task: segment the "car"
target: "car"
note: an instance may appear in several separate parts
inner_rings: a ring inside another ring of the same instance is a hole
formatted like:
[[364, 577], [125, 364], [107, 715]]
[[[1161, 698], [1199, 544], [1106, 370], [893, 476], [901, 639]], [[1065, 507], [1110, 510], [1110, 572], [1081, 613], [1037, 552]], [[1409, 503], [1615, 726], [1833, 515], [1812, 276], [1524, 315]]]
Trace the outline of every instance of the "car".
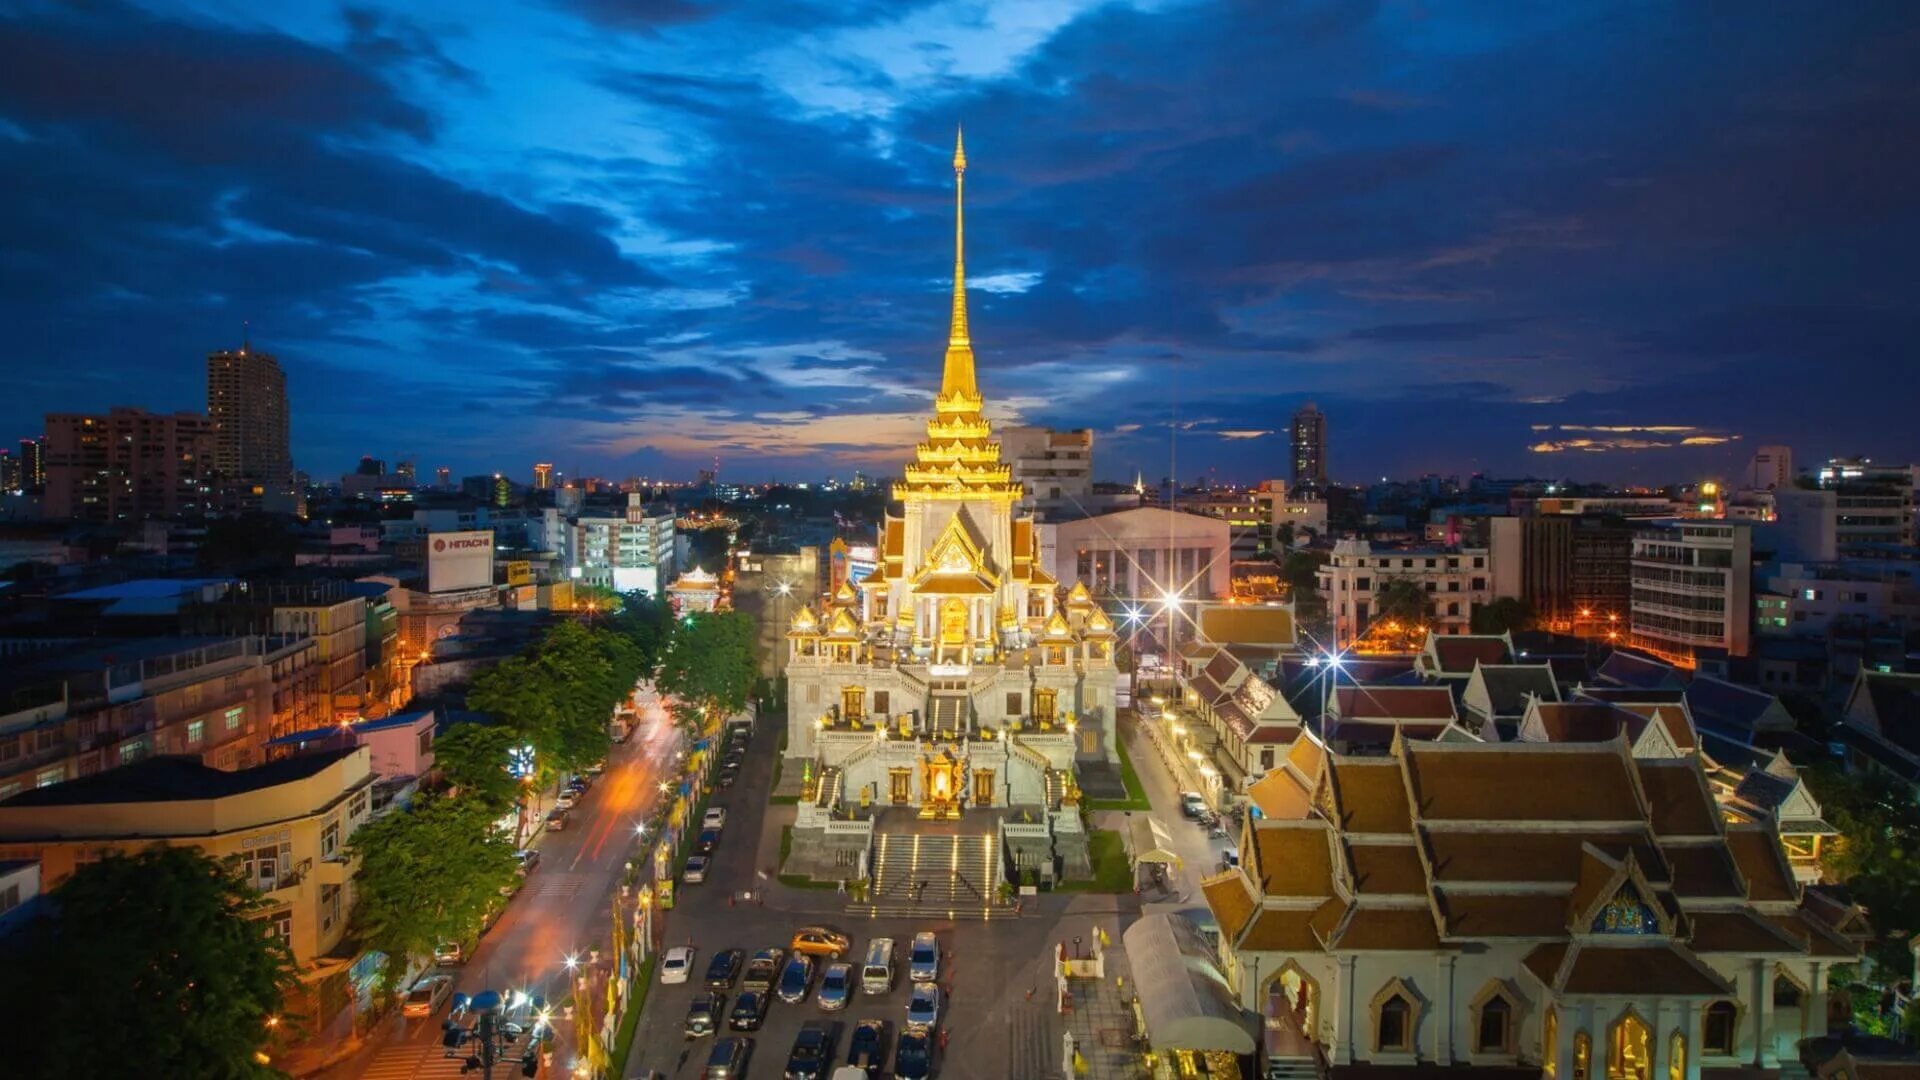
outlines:
[[738, 977], [745, 961], [744, 951], [737, 949], [726, 949], [718, 952], [711, 958], [706, 975], [706, 985], [711, 989], [722, 990], [731, 988]]
[[1198, 819], [1206, 809], [1207, 805], [1204, 798], [1200, 793], [1191, 791], [1184, 791], [1179, 794], [1182, 816], [1191, 819]]
[[704, 813], [702, 821], [702, 829], [708, 829], [719, 830], [724, 828], [727, 815], [726, 807], [709, 807]]
[[861, 990], [870, 995], [885, 994], [891, 990], [894, 980], [894, 939], [886, 937], [870, 939], [861, 973]]
[[929, 930], [916, 933], [912, 941], [909, 956], [909, 972], [910, 980], [917, 983], [937, 980], [939, 971], [939, 946], [937, 936]]
[[836, 1025], [829, 1021], [811, 1020], [803, 1024], [794, 1041], [784, 1073], [786, 1080], [822, 1080], [831, 1067], [836, 1043]]
[[571, 810], [578, 804], [579, 794], [571, 789], [564, 789], [559, 792], [554, 801], [555, 807], [560, 810]]
[[590, 782], [583, 777], [574, 777], [566, 784], [566, 791], [571, 792], [576, 799], [584, 796], [590, 786]]
[[695, 952], [694, 947], [682, 945], [667, 949], [663, 957], [660, 972], [660, 981], [664, 984], [676, 984], [688, 982]]
[[849, 951], [852, 942], [844, 935], [825, 927], [811, 926], [797, 931], [791, 940], [791, 949], [796, 953], [818, 956], [837, 957]]
[[726, 994], [715, 992], [697, 994], [690, 1003], [684, 1025], [685, 1036], [695, 1038], [713, 1034], [719, 1029], [725, 1012]]
[[569, 817], [568, 811], [564, 808], [556, 808], [549, 813], [546, 818], [546, 828], [551, 832], [564, 831]]
[[408, 992], [402, 1007], [402, 1015], [406, 1017], [427, 1017], [433, 1015], [452, 995], [453, 979], [446, 975], [427, 975], [419, 979]]
[[790, 1004], [799, 1003], [805, 999], [811, 987], [813, 972], [813, 959], [803, 954], [795, 954], [790, 958], [782, 971], [778, 985], [778, 995], [781, 1000]]
[[602, 774], [606, 767], [607, 762], [603, 759], [589, 765], [585, 771], [585, 775], [592, 777], [596, 777]]
[[458, 965], [464, 963], [466, 951], [461, 942], [455, 941], [442, 941], [435, 946], [433, 954], [435, 963], [445, 965]]
[[706, 855], [693, 855], [688, 859], [682, 875], [682, 880], [687, 884], [704, 883], [710, 864], [710, 858]]
[[824, 968], [817, 994], [817, 1003], [821, 1009], [829, 1011], [841, 1010], [847, 1006], [853, 991], [852, 965], [847, 963], [831, 963]]
[[537, 849], [527, 849], [516, 852], [516, 856], [519, 860], [518, 873], [524, 876], [529, 874], [538, 867], [542, 856]]
[[766, 1017], [769, 1004], [769, 996], [765, 991], [748, 990], [738, 994], [728, 1018], [728, 1026], [733, 1030], [758, 1030]]
[[778, 976], [785, 959], [785, 952], [777, 947], [758, 951], [748, 960], [741, 985], [745, 989], [766, 991], [771, 989]]
[[704, 1080], [736, 1080], [744, 1075], [752, 1054], [753, 1042], [749, 1037], [731, 1036], [717, 1041], [709, 1055], [706, 1066], [701, 1075]]
[[941, 1003], [941, 991], [937, 984], [930, 983], [919, 983], [912, 988], [907, 1006], [907, 1026], [911, 1029], [931, 1029], [936, 1027]]
[[890, 1026], [887, 1021], [880, 1019], [864, 1019], [857, 1024], [850, 1040], [846, 1059], [849, 1066], [860, 1068], [868, 1078], [876, 1077], [886, 1059]]
[[696, 837], [694, 848], [696, 853], [710, 855], [718, 844], [720, 837], [720, 831], [713, 829], [703, 829]]
[[720, 775], [719, 780], [719, 786], [723, 788], [729, 788], [735, 783], [738, 777], [738, 770], [723, 770]]
[[894, 1064], [894, 1075], [901, 1080], [926, 1080], [931, 1076], [932, 1040], [928, 1031], [908, 1031], [902, 1033], [898, 1040]]

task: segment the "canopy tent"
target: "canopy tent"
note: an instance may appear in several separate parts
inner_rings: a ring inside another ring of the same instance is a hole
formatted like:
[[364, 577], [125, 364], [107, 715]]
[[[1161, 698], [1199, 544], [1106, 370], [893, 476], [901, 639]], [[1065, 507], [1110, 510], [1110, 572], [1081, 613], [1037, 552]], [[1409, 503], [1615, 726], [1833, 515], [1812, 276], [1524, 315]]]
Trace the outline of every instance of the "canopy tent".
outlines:
[[1128, 827], [1128, 850], [1135, 866], [1151, 863], [1170, 865], [1178, 870], [1182, 865], [1182, 859], [1173, 851], [1170, 833], [1158, 818], [1150, 814], [1130, 816]]
[[1169, 912], [1143, 916], [1124, 932], [1123, 941], [1133, 977], [1132, 982], [1151, 1043], [1159, 1050], [1217, 1051], [1252, 1056], [1257, 1049], [1251, 1025], [1212, 958], [1214, 951], [1190, 919]]

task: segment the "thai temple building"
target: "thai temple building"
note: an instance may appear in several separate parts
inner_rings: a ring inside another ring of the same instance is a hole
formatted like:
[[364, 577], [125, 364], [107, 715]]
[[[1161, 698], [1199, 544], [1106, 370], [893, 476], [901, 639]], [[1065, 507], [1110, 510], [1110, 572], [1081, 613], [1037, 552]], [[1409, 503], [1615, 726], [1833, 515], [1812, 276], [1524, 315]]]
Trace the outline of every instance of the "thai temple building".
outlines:
[[1084, 862], [1086, 845], [1073, 808], [1077, 763], [1115, 761], [1115, 627], [1082, 585], [1065, 588], [1042, 567], [1035, 523], [1015, 510], [1022, 495], [984, 414], [969, 329], [964, 269], [964, 150], [955, 144], [956, 234], [950, 329], [941, 384], [925, 436], [892, 492], [900, 508], [887, 516], [877, 538], [878, 565], [870, 575], [794, 612], [789, 622], [787, 775], [803, 776], [801, 817], [795, 828], [795, 852], [817, 869], [829, 850], [849, 877], [871, 878], [874, 900], [938, 899], [962, 906], [988, 902], [1008, 872]]

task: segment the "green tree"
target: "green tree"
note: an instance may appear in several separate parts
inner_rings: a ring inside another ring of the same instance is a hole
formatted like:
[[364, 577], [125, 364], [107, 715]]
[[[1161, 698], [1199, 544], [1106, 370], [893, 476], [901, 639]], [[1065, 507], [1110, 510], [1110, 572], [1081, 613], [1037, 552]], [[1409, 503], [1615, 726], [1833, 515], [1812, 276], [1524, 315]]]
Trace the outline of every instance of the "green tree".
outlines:
[[518, 797], [520, 784], [507, 770], [511, 751], [524, 743], [517, 732], [502, 724], [461, 723], [453, 725], [434, 741], [435, 766], [461, 796], [474, 798], [498, 814], [512, 806]]
[[1386, 580], [1375, 593], [1372, 617], [1374, 621], [1391, 620], [1403, 626], [1423, 624], [1430, 618], [1433, 609], [1431, 597], [1420, 583], [1410, 578], [1397, 577]]
[[92, 1076], [263, 1077], [279, 1075], [257, 1059], [296, 980], [287, 946], [254, 918], [265, 905], [260, 895], [245, 885], [231, 867], [191, 847], [154, 847], [133, 855], [113, 855], [81, 867], [52, 897], [46, 915], [20, 930], [9, 943], [0, 1002], [17, 1033], [7, 1052], [6, 1073], [19, 1076]]
[[[368, 944], [395, 957], [427, 955], [442, 941], [470, 941], [490, 906], [500, 901], [500, 890], [511, 883], [518, 867], [514, 847], [507, 835], [493, 828], [498, 815], [477, 799], [423, 797], [407, 812], [390, 814], [360, 827], [348, 842], [348, 849], [362, 860], [355, 885], [359, 898], [356, 920]], [[407, 965], [393, 962], [386, 970], [396, 979]]]
[[1823, 868], [1832, 879], [1845, 883], [1855, 899], [1873, 913], [1872, 923], [1876, 938], [1869, 951], [1877, 971], [1910, 972], [1913, 961], [1907, 945], [1909, 937], [1920, 929], [1920, 811], [1909, 784], [1881, 773], [1847, 774], [1831, 764], [1807, 769], [1802, 773], [1828, 820], [1842, 835], [1822, 853]]
[[753, 650], [757, 629], [751, 617], [735, 610], [691, 615], [683, 619], [672, 636], [656, 677], [660, 689], [704, 714], [730, 715], [746, 708], [759, 673]]
[[1496, 635], [1506, 633], [1516, 633], [1532, 629], [1538, 620], [1533, 606], [1521, 598], [1501, 597], [1489, 604], [1474, 608], [1471, 618], [1471, 631], [1476, 634]]
[[618, 611], [606, 624], [608, 628], [626, 637], [639, 649], [644, 675], [652, 672], [664, 654], [676, 622], [670, 605], [664, 601], [651, 598], [643, 592], [635, 591], [626, 594]]

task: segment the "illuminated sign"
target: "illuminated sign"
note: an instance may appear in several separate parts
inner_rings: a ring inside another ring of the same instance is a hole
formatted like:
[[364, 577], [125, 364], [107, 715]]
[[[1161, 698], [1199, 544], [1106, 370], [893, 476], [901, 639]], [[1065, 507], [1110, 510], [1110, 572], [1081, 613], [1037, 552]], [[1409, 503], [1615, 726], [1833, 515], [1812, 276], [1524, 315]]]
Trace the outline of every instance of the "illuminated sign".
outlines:
[[491, 531], [462, 531], [431, 534], [426, 543], [428, 592], [433, 593], [486, 587], [493, 584], [493, 557], [494, 539]]

